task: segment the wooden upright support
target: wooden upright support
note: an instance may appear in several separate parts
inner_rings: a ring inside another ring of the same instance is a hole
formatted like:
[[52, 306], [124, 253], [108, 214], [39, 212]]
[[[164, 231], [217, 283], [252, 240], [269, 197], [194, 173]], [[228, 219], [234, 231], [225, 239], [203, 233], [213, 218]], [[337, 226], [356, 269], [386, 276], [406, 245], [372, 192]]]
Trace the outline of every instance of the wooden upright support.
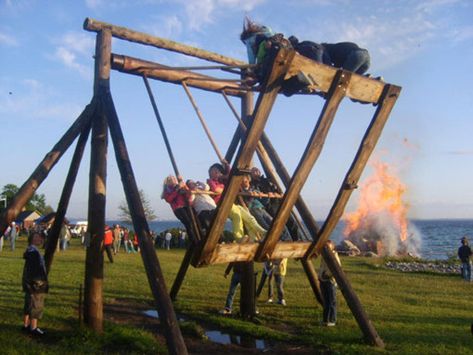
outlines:
[[327, 100], [301, 160], [284, 195], [281, 205], [275, 217], [264, 241], [261, 245], [255, 257], [256, 260], [261, 261], [270, 259], [275, 246], [296, 202], [304, 184], [323, 147], [327, 135], [334, 118], [339, 105], [345, 94], [346, 89], [350, 81], [351, 73], [346, 71], [340, 70], [334, 78]]
[[254, 118], [251, 126], [235, 160], [229, 180], [220, 202], [210, 230], [201, 248], [202, 253], [196, 253], [196, 258], [193, 262], [193, 266], [200, 266], [208, 264], [220, 236], [223, 230], [225, 222], [231, 209], [241, 185], [242, 176], [238, 174], [239, 170], [248, 168], [263, 130], [268, 117], [283, 81], [286, 71], [289, 66], [294, 55], [294, 51], [282, 48], [276, 54], [268, 77], [258, 99], [254, 114]]
[[57, 246], [60, 233], [65, 217], [74, 185], [88, 138], [90, 131], [90, 125], [84, 129], [79, 138], [71, 162], [70, 167], [58, 205], [53, 225], [49, 233], [44, 257], [46, 266], [47, 273], [49, 273]]
[[110, 30], [105, 29], [97, 34], [96, 47], [94, 92], [94, 96], [98, 101], [98, 106], [92, 122], [91, 157], [90, 165], [89, 186], [88, 231], [90, 238], [90, 242], [86, 252], [86, 261], [84, 289], [84, 322], [97, 333], [103, 333], [103, 240], [105, 221], [107, 158], [108, 135], [107, 126], [107, 121], [104, 110], [102, 99], [109, 91], [111, 40], [112, 39]]

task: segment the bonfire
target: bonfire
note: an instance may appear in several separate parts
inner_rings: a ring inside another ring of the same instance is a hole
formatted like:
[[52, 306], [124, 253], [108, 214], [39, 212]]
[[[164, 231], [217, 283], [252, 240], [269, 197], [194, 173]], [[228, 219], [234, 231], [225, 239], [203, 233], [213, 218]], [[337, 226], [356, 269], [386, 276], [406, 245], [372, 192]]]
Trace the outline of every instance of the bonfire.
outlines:
[[394, 173], [388, 164], [377, 161], [372, 164], [373, 172], [360, 186], [359, 204], [357, 210], [343, 216], [346, 226], [344, 232], [345, 238], [355, 244], [361, 252], [373, 252], [379, 255], [394, 255], [417, 254], [418, 237], [416, 231], [409, 223], [407, 216], [409, 205], [403, 198], [407, 188]]

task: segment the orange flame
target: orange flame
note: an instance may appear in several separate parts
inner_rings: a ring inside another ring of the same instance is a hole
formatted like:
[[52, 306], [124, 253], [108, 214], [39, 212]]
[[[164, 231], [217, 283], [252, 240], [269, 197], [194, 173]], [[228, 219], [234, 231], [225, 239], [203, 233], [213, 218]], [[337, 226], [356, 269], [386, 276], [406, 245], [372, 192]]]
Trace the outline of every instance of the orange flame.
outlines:
[[359, 203], [358, 209], [354, 212], [345, 214], [344, 218], [346, 225], [343, 235], [348, 236], [353, 232], [359, 229], [369, 229], [369, 223], [373, 216], [382, 215], [387, 215], [399, 231], [401, 241], [406, 241], [408, 234], [408, 225], [407, 214], [409, 206], [402, 199], [403, 195], [406, 190], [405, 185], [401, 183], [400, 179], [391, 172], [388, 164], [377, 161], [373, 163], [374, 173], [361, 184]]

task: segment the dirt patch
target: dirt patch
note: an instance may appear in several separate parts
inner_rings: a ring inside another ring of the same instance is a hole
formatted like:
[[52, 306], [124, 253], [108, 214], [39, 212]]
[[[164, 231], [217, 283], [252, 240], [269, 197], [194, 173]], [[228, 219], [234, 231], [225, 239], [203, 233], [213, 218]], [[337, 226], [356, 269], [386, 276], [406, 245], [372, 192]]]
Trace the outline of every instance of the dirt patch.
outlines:
[[[331, 350], [323, 348], [318, 351], [314, 349], [303, 346], [280, 343], [262, 349], [258, 349], [253, 347], [248, 348], [241, 345], [228, 344], [226, 345], [213, 342], [194, 332], [187, 329], [183, 329], [183, 334], [189, 354], [259, 354], [263, 353], [270, 354], [285, 354], [298, 355], [321, 354], [330, 354]], [[105, 319], [111, 322], [119, 324], [124, 324], [146, 330], [154, 334], [160, 343], [165, 344], [165, 339], [163, 335], [163, 330], [158, 319], [145, 315], [145, 311], [149, 311], [153, 307], [148, 304], [143, 304], [133, 300], [123, 299], [115, 299], [112, 303], [104, 304], [104, 313]]]

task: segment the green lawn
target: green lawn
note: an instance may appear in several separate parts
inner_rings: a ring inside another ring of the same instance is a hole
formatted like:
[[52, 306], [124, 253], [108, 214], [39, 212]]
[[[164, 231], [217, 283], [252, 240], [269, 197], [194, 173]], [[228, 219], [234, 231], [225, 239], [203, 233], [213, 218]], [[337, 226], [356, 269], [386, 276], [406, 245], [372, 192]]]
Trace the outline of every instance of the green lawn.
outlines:
[[[431, 274], [405, 274], [381, 268], [382, 261], [368, 258], [341, 258], [344, 269], [376, 328], [386, 344], [386, 350], [376, 349], [364, 344], [360, 330], [339, 292], [338, 297], [339, 310], [337, 328], [320, 327], [321, 309], [315, 300], [300, 263], [289, 260], [285, 289], [288, 306], [266, 305], [263, 297], [258, 304], [260, 314], [258, 323], [246, 322], [235, 318], [221, 316], [216, 313], [223, 305], [230, 279], [223, 279], [224, 264], [200, 269], [190, 268], [175, 305], [178, 312], [194, 322], [184, 323], [183, 330], [186, 338], [195, 337], [194, 324], [201, 323], [230, 331], [285, 342], [291, 342], [317, 348], [324, 344], [337, 353], [370, 354], [473, 354], [473, 337], [470, 330], [473, 319], [473, 285], [461, 281], [460, 277]], [[45, 314], [39, 325], [48, 330], [48, 336], [43, 340], [32, 339], [20, 332], [23, 302], [23, 294], [21, 290], [22, 255], [25, 247], [25, 238], [21, 237], [15, 252], [11, 252], [7, 242], [0, 256], [0, 341], [2, 353], [131, 353], [147, 353], [166, 352], [165, 346], [146, 330], [110, 322], [105, 323], [105, 335], [100, 337], [78, 326], [77, 309], [79, 286], [83, 281], [85, 253], [77, 240], [73, 240], [71, 249], [56, 254], [50, 276], [51, 289], [46, 301]], [[105, 261], [105, 304], [125, 299], [132, 304], [152, 304], [152, 298], [139, 254], [119, 253], [114, 264]], [[183, 256], [183, 250], [157, 251], [169, 290]]]

